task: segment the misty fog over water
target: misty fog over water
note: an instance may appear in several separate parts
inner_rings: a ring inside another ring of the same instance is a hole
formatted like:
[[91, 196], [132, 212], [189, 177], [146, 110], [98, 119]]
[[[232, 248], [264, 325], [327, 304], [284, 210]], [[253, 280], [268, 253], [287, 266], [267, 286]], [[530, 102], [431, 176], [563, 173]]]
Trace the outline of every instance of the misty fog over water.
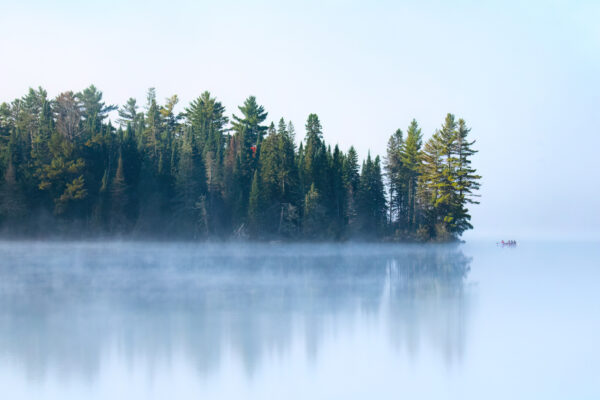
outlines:
[[126, 242], [9, 242], [0, 242], [0, 383], [3, 398], [19, 399], [172, 398], [391, 398], [598, 398], [600, 389], [595, 380], [600, 364], [600, 351], [596, 341], [600, 326], [598, 285], [600, 252], [596, 244], [525, 243], [516, 248], [501, 248], [487, 242], [460, 245], [318, 244], [193, 244]]

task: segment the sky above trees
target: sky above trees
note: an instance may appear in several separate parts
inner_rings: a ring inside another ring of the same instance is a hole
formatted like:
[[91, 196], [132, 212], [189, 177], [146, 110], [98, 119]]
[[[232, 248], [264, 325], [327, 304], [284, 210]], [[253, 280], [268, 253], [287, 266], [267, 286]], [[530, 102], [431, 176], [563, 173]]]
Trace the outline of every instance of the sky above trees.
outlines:
[[596, 149], [600, 145], [598, 104], [600, 89], [600, 30], [597, 23], [600, 7], [597, 2], [467, 2], [294, 2], [128, 2], [22, 1], [5, 5], [0, 16], [0, 43], [9, 62], [0, 63], [2, 99], [21, 97], [28, 87], [44, 86], [52, 98], [66, 88], [82, 90], [93, 83], [104, 91], [107, 104], [124, 104], [132, 94], [142, 102], [149, 87], [157, 87], [159, 100], [177, 94], [184, 105], [206, 90], [216, 93], [229, 113], [250, 94], [255, 95], [275, 123], [281, 116], [302, 127], [308, 114], [318, 113], [327, 140], [346, 151], [352, 143], [360, 152], [384, 155], [387, 138], [398, 128], [404, 129], [416, 117], [427, 140], [448, 111], [466, 118], [480, 151], [473, 162], [482, 176], [482, 204], [472, 208], [474, 230], [470, 235], [598, 235], [600, 201]]

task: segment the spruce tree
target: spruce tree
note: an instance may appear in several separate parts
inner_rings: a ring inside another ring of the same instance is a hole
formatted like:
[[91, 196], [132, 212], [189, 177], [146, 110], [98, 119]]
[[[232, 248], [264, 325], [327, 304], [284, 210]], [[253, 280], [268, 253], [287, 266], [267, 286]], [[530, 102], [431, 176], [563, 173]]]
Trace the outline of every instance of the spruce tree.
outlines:
[[303, 155], [303, 177], [305, 187], [309, 187], [314, 183], [316, 190], [323, 194], [326, 190], [326, 181], [327, 159], [326, 149], [322, 139], [322, 128], [317, 114], [310, 114], [305, 127], [306, 131], [305, 145]]
[[229, 118], [225, 117], [225, 107], [218, 101], [206, 90], [197, 99], [193, 100], [185, 110], [185, 115], [195, 137], [197, 145], [205, 160], [209, 187], [209, 191], [214, 192], [219, 191], [223, 189], [222, 174], [222, 169], [225, 141], [224, 130]]
[[405, 168], [402, 159], [402, 152], [404, 144], [403, 133], [401, 129], [397, 129], [393, 135], [388, 139], [387, 154], [385, 161], [385, 168], [388, 185], [389, 209], [389, 215], [388, 219], [391, 225], [403, 225], [406, 220], [405, 216], [406, 212], [406, 193], [407, 185]]
[[358, 198], [360, 179], [360, 167], [358, 161], [358, 156], [355, 149], [352, 145], [344, 159], [343, 170], [343, 178], [346, 191], [345, 224], [347, 225], [350, 235], [353, 235], [358, 229]]
[[114, 107], [105, 104], [101, 91], [92, 85], [79, 93], [65, 92], [50, 101], [44, 88], [30, 89], [25, 96], [0, 106], [0, 225], [24, 226], [27, 219], [24, 210], [54, 211], [56, 226], [108, 229], [112, 232], [133, 232], [148, 234], [176, 234], [186, 238], [250, 233], [256, 237], [304, 237], [310, 239], [339, 239], [360, 234], [373, 239], [394, 230], [397, 239], [453, 240], [472, 227], [469, 206], [477, 203], [481, 178], [471, 163], [476, 151], [465, 121], [448, 114], [442, 125], [422, 148], [422, 133], [416, 121], [412, 121], [404, 136], [398, 129], [389, 140], [385, 163], [385, 172], [389, 201], [388, 210], [379, 157], [368, 155], [361, 168], [356, 150], [352, 146], [345, 155], [338, 147], [325, 144], [320, 120], [316, 114], [310, 114], [306, 123], [306, 137], [296, 148], [294, 126], [282, 118], [276, 124], [264, 125], [267, 114], [254, 97], [247, 98], [228, 130], [224, 107], [206, 91], [192, 101], [182, 114], [176, 112], [177, 96], [172, 96], [162, 105], [157, 103], [155, 89], [149, 89], [144, 112], [137, 112], [136, 100], [130, 99], [119, 111], [119, 128], [115, 129], [107, 117]]
[[200, 236], [204, 236], [208, 233], [209, 223], [204, 217], [205, 213], [203, 201], [206, 193], [206, 179], [203, 160], [196, 147], [190, 131], [188, 131], [179, 151], [179, 155], [175, 185], [175, 193], [176, 193], [174, 209], [175, 221], [175, 231], [189, 235], [195, 238]]
[[330, 175], [332, 195], [332, 218], [331, 226], [332, 234], [335, 239], [339, 239], [343, 234], [345, 226], [346, 204], [346, 192], [344, 182], [344, 156], [337, 145], [336, 145], [333, 152], [330, 169]]
[[359, 216], [361, 233], [366, 237], [376, 237], [382, 235], [384, 231], [387, 210], [385, 196], [385, 190], [381, 171], [380, 160], [378, 156], [373, 160], [369, 153], [366, 160], [363, 164], [360, 179], [358, 202], [358, 212]]

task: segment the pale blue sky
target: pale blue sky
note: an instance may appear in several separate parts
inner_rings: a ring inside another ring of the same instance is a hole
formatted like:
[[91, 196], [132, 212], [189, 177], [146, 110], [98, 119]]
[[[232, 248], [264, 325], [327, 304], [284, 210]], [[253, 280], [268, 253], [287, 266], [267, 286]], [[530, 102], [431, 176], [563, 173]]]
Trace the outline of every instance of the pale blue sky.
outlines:
[[427, 138], [441, 123], [447, 111], [467, 119], [480, 152], [474, 163], [483, 174], [482, 204], [473, 209], [474, 234], [501, 237], [600, 235], [600, 169], [596, 160], [600, 141], [600, 1], [493, 2], [475, 1], [353, 2], [329, 1], [302, 2], [262, 1], [251, 2], [137, 1], [132, 2], [32, 1], [0, 1], [0, 102], [22, 96], [29, 86], [43, 85], [52, 97], [65, 89], [80, 90], [93, 82], [111, 103], [121, 104], [131, 95], [143, 101], [147, 87], [155, 86], [161, 99], [176, 92], [184, 105], [204, 90], [211, 90], [231, 112], [250, 94], [256, 95], [273, 119], [292, 119], [302, 137], [305, 118], [313, 111], [321, 117], [326, 140], [345, 149], [354, 143], [364, 156], [368, 150], [383, 155], [388, 136], [399, 126], [403, 131], [413, 117], [419, 121]]

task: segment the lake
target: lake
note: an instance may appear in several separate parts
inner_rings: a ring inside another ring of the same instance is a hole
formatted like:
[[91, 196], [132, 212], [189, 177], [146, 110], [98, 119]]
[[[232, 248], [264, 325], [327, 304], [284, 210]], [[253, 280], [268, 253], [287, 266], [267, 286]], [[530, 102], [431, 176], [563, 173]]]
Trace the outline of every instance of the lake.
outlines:
[[600, 399], [600, 246], [596, 243], [520, 243], [517, 248], [500, 248], [493, 243], [475, 242], [458, 245], [341, 244], [337, 245], [239, 244], [194, 244], [123, 242], [0, 242], [0, 390], [3, 399], [376, 399], [421, 398], [450, 399]]

